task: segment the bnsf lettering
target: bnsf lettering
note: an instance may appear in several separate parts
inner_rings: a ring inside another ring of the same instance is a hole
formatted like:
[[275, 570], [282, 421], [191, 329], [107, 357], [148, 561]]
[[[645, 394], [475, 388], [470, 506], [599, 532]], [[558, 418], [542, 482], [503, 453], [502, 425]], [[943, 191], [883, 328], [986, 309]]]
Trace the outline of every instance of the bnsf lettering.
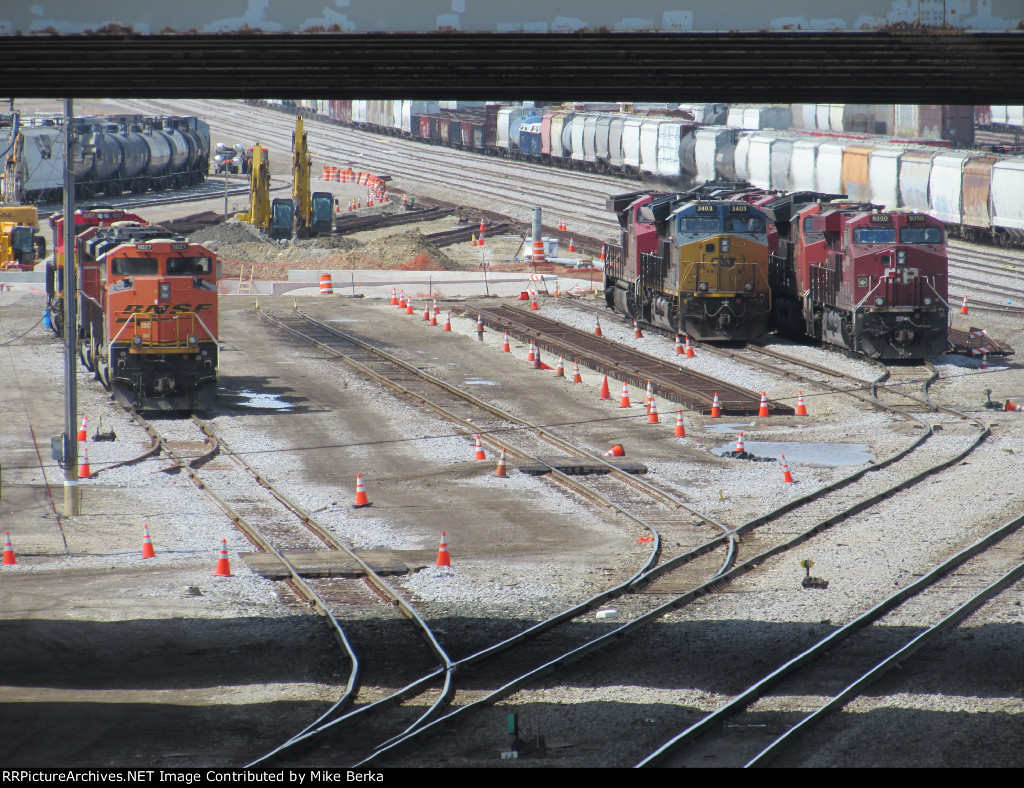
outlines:
[[121, 323], [128, 321], [132, 315], [160, 316], [169, 313], [173, 314], [188, 313], [200, 313], [212, 309], [213, 304], [199, 304], [195, 305], [187, 304], [163, 305], [139, 305], [131, 304], [120, 312], [116, 322]]
[[715, 213], [715, 206], [711, 205], [703, 205], [699, 204], [695, 206], [695, 211], [701, 213]]

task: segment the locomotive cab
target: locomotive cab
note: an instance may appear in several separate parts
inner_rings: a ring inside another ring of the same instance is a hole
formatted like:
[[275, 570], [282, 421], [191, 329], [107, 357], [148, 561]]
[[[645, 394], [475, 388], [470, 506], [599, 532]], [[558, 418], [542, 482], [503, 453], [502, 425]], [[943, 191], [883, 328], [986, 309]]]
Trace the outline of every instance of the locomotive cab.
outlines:
[[824, 305], [821, 327], [823, 337], [834, 344], [880, 359], [912, 359], [936, 356], [945, 350], [948, 306], [945, 237], [943, 223], [925, 214], [897, 211], [885, 212], [847, 208], [828, 211], [812, 219], [811, 230], [823, 233], [827, 248], [826, 260], [811, 266], [811, 292], [814, 299]]
[[124, 243], [104, 252], [99, 258], [103, 268], [103, 313], [110, 386], [117, 401], [140, 410], [187, 410], [208, 408], [215, 399], [219, 352], [217, 336], [217, 262], [214, 254], [199, 245], [168, 238], [164, 237], [140, 243]]

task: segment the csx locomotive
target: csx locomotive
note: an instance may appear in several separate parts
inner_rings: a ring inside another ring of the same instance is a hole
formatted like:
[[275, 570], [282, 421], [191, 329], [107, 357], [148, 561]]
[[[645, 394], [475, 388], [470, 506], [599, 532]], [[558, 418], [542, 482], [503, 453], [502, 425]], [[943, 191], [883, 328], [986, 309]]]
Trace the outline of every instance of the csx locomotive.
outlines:
[[665, 194], [638, 192], [610, 197], [605, 205], [617, 214], [621, 230], [621, 247], [614, 250], [605, 270], [605, 304], [627, 317], [701, 340], [747, 341], [761, 336], [768, 328], [771, 300], [768, 277], [769, 253], [769, 223], [763, 211], [753, 204], [733, 198], [745, 190], [746, 185], [715, 183], [685, 193]]

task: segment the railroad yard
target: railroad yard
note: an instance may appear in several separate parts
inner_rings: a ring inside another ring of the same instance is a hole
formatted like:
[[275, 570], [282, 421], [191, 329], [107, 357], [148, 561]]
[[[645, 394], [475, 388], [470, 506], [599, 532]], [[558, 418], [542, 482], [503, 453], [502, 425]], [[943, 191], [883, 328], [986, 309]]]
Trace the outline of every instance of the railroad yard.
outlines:
[[[0, 344], [4, 349], [0, 527], [11, 539], [0, 581], [4, 642], [0, 757], [7, 766], [152, 767], [458, 767], [1021, 766], [1024, 737], [1024, 505], [1018, 484], [1024, 461], [1024, 375], [1016, 349], [1024, 338], [1020, 251], [949, 242], [950, 284], [953, 329], [982, 328], [1007, 354], [947, 353], [927, 363], [881, 363], [768, 335], [765, 345], [696, 343], [691, 358], [671, 333], [643, 330], [608, 309], [591, 264], [618, 232], [604, 199], [639, 187], [611, 176], [573, 174], [374, 139], [310, 122], [321, 162], [354, 163], [391, 175], [389, 215], [409, 215], [397, 194], [453, 209], [439, 218], [294, 243], [267, 243], [235, 220], [198, 229], [189, 237], [222, 257], [217, 405], [193, 416], [129, 413], [79, 364], [78, 411], [87, 417], [89, 477], [81, 480], [81, 514], [63, 514], [64, 476], [46, 444], [63, 430], [64, 344], [39, 320], [47, 299], [38, 283], [0, 290]], [[224, 142], [263, 131], [278, 185], [287, 183], [289, 116], [230, 102], [119, 102], [128, 111], [201, 113]], [[245, 205], [224, 179], [186, 203], [138, 208], [152, 222]], [[531, 266], [521, 258], [533, 205], [541, 205], [560, 247], [561, 266]], [[487, 244], [438, 236], [475, 229], [486, 213]], [[366, 189], [324, 182], [342, 207]], [[321, 294], [321, 272], [331, 272], [333, 292]]]

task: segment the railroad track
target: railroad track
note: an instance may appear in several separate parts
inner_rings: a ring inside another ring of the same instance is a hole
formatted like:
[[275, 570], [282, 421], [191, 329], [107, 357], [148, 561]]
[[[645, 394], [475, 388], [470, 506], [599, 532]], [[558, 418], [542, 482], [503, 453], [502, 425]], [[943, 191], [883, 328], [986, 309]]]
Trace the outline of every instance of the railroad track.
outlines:
[[[483, 317], [484, 325], [494, 330], [505, 331], [523, 341], [534, 341], [541, 348], [638, 387], [644, 387], [649, 380], [655, 385], [658, 396], [681, 404], [704, 415], [710, 413], [714, 397], [718, 394], [722, 415], [752, 416], [758, 413], [762, 395], [687, 369], [684, 362], [672, 364], [600, 337], [518, 308], [503, 306], [478, 308], [475, 312]], [[769, 415], [795, 415], [793, 407], [768, 400]], [[463, 310], [469, 315], [475, 310]]]
[[[834, 499], [828, 516], [809, 514], [810, 524], [795, 535], [790, 521], [772, 538], [763, 527], [788, 512], [851, 484], [871, 471], [898, 462], [929, 438], [930, 430], [905, 450], [851, 475], [822, 491], [817, 491], [730, 530], [735, 535], [744, 537], [738, 554], [727, 533], [640, 571], [628, 584], [588, 601], [556, 618], [565, 622], [614, 599], [631, 621], [602, 636], [567, 647], [560, 634], [553, 650], [542, 654], [536, 648], [530, 655], [533, 667], [522, 671], [522, 656], [500, 671], [488, 660], [485, 673], [476, 672], [473, 679], [498, 686], [492, 693], [471, 693], [459, 707], [435, 719], [420, 724], [385, 741], [357, 764], [391, 764], [390, 758], [404, 758], [406, 750], [422, 738], [443, 728], [449, 732], [473, 711], [491, 705], [548, 674], [612, 644], [626, 642], [635, 631], [658, 618], [726, 585], [730, 580], [752, 570], [771, 557], [792, 550], [825, 529], [839, 523], [956, 461], [983, 439], [983, 433], [966, 449], [904, 475], [897, 483], [887, 482], [873, 487], [866, 496], [860, 487], [850, 499], [838, 505]], [[340, 758], [340, 763], [352, 764], [350, 746], [351, 726], [358, 716], [357, 712], [327, 723], [290, 746], [318, 746], [318, 757]], [[461, 671], [498, 653], [498, 646], [472, 655], [457, 665]], [[528, 631], [527, 635], [547, 633], [546, 641], [554, 638], [548, 630], [556, 626], [554, 618]], [[669, 583], [685, 585], [701, 578], [682, 594], [669, 590]], [[331, 744], [317, 743], [322, 735], [329, 735]], [[685, 574], [670, 582], [671, 575], [682, 570]], [[637, 592], [624, 599], [625, 590]]]

